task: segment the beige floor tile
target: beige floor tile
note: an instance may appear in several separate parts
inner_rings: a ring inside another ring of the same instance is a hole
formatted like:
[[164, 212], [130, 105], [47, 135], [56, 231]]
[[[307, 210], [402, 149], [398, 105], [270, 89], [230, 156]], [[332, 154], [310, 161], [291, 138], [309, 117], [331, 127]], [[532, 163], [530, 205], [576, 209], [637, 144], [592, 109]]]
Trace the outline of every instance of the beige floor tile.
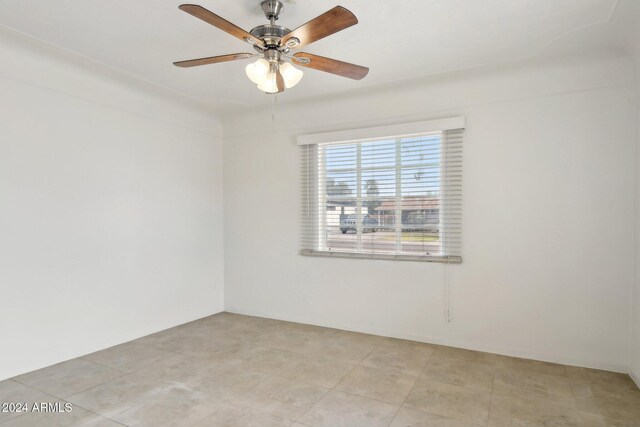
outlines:
[[[10, 427], [122, 427], [122, 425], [114, 421], [93, 413], [77, 406], [73, 406], [71, 412], [51, 412], [29, 413], [1, 424], [0, 425]], [[60, 401], [61, 405], [66, 402]]]
[[188, 386], [207, 394], [212, 398], [232, 404], [238, 401], [239, 397], [254, 389], [262, 382], [271, 377], [261, 373], [249, 371], [241, 367], [231, 367], [221, 371], [212, 371], [200, 376], [193, 378], [185, 383]]
[[[26, 404], [30, 407], [33, 403], [46, 402], [57, 402], [59, 399], [37, 390], [12, 380], [5, 380], [0, 382], [0, 403]], [[7, 407], [7, 413], [1, 410], [5, 408], [0, 408], [0, 422], [26, 414], [22, 410], [18, 411], [18, 409], [14, 408], [10, 410]]]
[[288, 323], [283, 321], [261, 317], [245, 315], [227, 312], [223, 312], [199, 320], [202, 322], [209, 322], [213, 324], [217, 324], [234, 327], [234, 326], [256, 329], [264, 329]]
[[265, 338], [275, 332], [279, 331], [282, 326], [289, 323], [276, 320], [266, 319], [258, 317], [244, 316], [236, 315], [232, 318], [216, 315], [198, 321], [198, 327], [209, 328], [213, 328], [227, 340], [235, 342], [248, 342], [257, 346], [262, 346], [269, 341]]
[[510, 357], [505, 356], [458, 348], [442, 346], [439, 346], [433, 355], [431, 361], [446, 359], [452, 359], [461, 360], [494, 367], [501, 367], [508, 366]]
[[498, 368], [490, 365], [471, 362], [461, 359], [452, 359], [438, 358], [429, 362], [421, 375], [429, 381], [487, 390], [491, 390], [493, 386], [495, 372]]
[[254, 410], [240, 409], [228, 406], [221, 407], [195, 425], [198, 427], [286, 427], [292, 427], [299, 426], [299, 424], [295, 424], [290, 420], [280, 418]]
[[567, 373], [566, 366], [554, 363], [520, 358], [508, 358], [504, 360], [507, 368], [533, 373], [551, 375], [559, 377], [567, 377]]
[[177, 327], [170, 330], [140, 338], [134, 341], [136, 343], [155, 347], [164, 350], [177, 353], [189, 354], [195, 352], [205, 351], [213, 346], [218, 345], [223, 342], [237, 342], [241, 341], [240, 337], [229, 331], [222, 329], [214, 329], [206, 325], [200, 325], [188, 327]]
[[211, 360], [206, 358], [184, 355], [176, 355], [159, 361], [140, 370], [136, 371], [137, 375], [144, 377], [152, 381], [177, 382], [185, 383], [192, 380], [199, 378], [204, 375], [208, 375], [212, 371], [218, 371], [226, 368], [227, 364], [222, 361], [216, 360]]
[[626, 374], [579, 367], [569, 366], [565, 366], [568, 377], [576, 382], [604, 387], [614, 387], [618, 389], [625, 389], [638, 390], [638, 388], [630, 377]]
[[477, 427], [484, 426], [484, 424], [476, 424], [457, 420], [452, 418], [431, 414], [421, 411], [405, 407], [402, 407], [389, 427]]
[[89, 361], [114, 368], [126, 372], [132, 372], [146, 367], [159, 361], [175, 355], [175, 353], [144, 345], [133, 342], [129, 342], [116, 346], [81, 357]]
[[425, 344], [415, 343], [399, 340], [391, 340], [387, 343], [376, 346], [362, 362], [361, 365], [376, 368], [390, 369], [407, 374], [420, 374], [429, 360], [436, 351], [436, 347]]
[[163, 341], [168, 340], [176, 334], [179, 328], [180, 327], [175, 327], [164, 330], [151, 334], [142, 337], [131, 341], [134, 342], [146, 345], [154, 345]]
[[247, 325], [236, 322], [212, 322], [207, 319], [203, 319], [186, 325], [182, 325], [176, 328], [176, 332], [181, 335], [196, 337], [207, 343], [217, 341], [215, 342], [227, 341], [232, 342], [253, 341], [271, 330], [271, 327], [266, 325]]
[[398, 410], [398, 406], [389, 404], [374, 400], [337, 391], [330, 391], [327, 395], [306, 414], [299, 422], [310, 427], [387, 427], [390, 423]]
[[356, 365], [355, 363], [340, 359], [336, 359], [322, 355], [316, 355], [298, 354], [296, 358], [289, 364], [277, 372], [277, 375], [322, 387], [332, 388], [338, 384], [346, 374], [350, 372]]
[[515, 395], [509, 396], [493, 395], [490, 415], [489, 426], [494, 427], [532, 426], [585, 427], [603, 427], [608, 425], [604, 417], [596, 416], [582, 412], [576, 409], [563, 406], [552, 401], [532, 398], [526, 395]]
[[261, 347], [256, 347], [243, 354], [236, 360], [236, 364], [239, 364], [248, 370], [271, 375], [276, 375], [295, 363], [300, 357], [298, 354], [285, 350]]
[[386, 370], [364, 366], [357, 366], [343, 378], [343, 379], [334, 389], [398, 405], [402, 404], [416, 382], [418, 374], [409, 375], [391, 370]]
[[71, 396], [67, 398], [67, 401], [101, 415], [110, 418], [146, 401], [152, 399], [170, 386], [166, 383], [147, 379], [134, 374], [130, 374], [122, 377], [117, 378]]
[[112, 379], [124, 375], [121, 371], [81, 359], [73, 359], [52, 366], [15, 377], [14, 380], [52, 395], [59, 398], [64, 398], [108, 381]]
[[308, 354], [313, 352], [318, 341], [325, 339], [329, 339], [335, 334], [334, 330], [310, 325], [306, 325], [295, 323], [281, 322], [283, 323], [271, 327], [259, 337], [252, 340], [255, 343], [261, 346], [276, 349]]
[[588, 384], [580, 382], [574, 382], [574, 392], [577, 397], [592, 397], [637, 400], [640, 396], [640, 389], [627, 388], [626, 386], [621, 386], [614, 384]]
[[354, 363], [359, 363], [366, 358], [377, 345], [384, 343], [386, 339], [382, 337], [376, 337], [369, 335], [343, 331], [335, 331], [334, 333], [319, 337], [315, 340], [309, 342], [307, 346], [295, 349], [296, 352], [313, 355], [320, 355], [338, 360], [342, 360]]
[[221, 407], [220, 403], [210, 398], [207, 394], [184, 385], [173, 385], [156, 393], [148, 400], [120, 414], [113, 417], [114, 420], [131, 427], [138, 426], [190, 427]]
[[[574, 393], [576, 397], [577, 406], [580, 410], [591, 413], [601, 415], [611, 420], [629, 423], [637, 421], [640, 426], [640, 392], [637, 388], [628, 385], [623, 375], [601, 371], [589, 372], [588, 377], [580, 377], [578, 382], [574, 383]], [[611, 378], [612, 382], [606, 382], [607, 377]], [[590, 383], [581, 381], [592, 379]]]
[[265, 378], [254, 387], [243, 393], [238, 394], [231, 404], [251, 409], [280, 418], [295, 420], [301, 417], [313, 407], [329, 391], [328, 389], [294, 381], [294, 380], [270, 376]]
[[577, 408], [585, 412], [601, 415], [610, 420], [627, 422], [640, 421], [640, 392], [633, 390], [627, 390], [627, 393], [604, 394], [598, 393], [590, 395], [581, 390], [577, 399]]
[[77, 359], [17, 377], [12, 381], [0, 381], [0, 400], [54, 401], [63, 397], [74, 403], [73, 414], [27, 414], [10, 417], [0, 412], [0, 425], [57, 426], [77, 425], [114, 426], [113, 422], [101, 416], [121, 417], [132, 425], [157, 425], [244, 426], [353, 427], [397, 426], [472, 426], [476, 424], [499, 426], [581, 426], [640, 427], [640, 392], [627, 375], [504, 356], [230, 313], [220, 313]]
[[421, 377], [416, 384], [406, 400], [405, 405], [409, 407], [433, 414], [452, 418], [462, 421], [481, 424], [487, 422], [491, 396], [489, 391], [446, 384], [431, 382]]
[[577, 403], [574, 388], [574, 384], [567, 378], [541, 374], [537, 374], [513, 370], [498, 370], [495, 375], [493, 389], [493, 393], [507, 396], [514, 395], [525, 395], [533, 397], [557, 402], [566, 406], [575, 407]]
[[185, 351], [184, 353], [189, 355], [202, 358], [207, 359], [213, 362], [224, 362], [235, 359], [238, 359], [251, 352], [256, 346], [252, 343], [244, 341], [233, 342], [231, 341], [216, 341], [203, 348]]
[[583, 420], [583, 426], [588, 427], [640, 427], [640, 420], [636, 418], [635, 420], [631, 421], [622, 421], [610, 419], [603, 416], [586, 412], [581, 412], [582, 422]]

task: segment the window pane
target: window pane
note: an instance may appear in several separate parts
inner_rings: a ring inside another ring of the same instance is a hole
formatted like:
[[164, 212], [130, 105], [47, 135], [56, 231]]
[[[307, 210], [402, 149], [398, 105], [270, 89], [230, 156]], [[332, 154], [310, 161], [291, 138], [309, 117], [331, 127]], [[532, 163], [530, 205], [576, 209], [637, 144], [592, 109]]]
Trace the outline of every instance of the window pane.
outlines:
[[[327, 249], [334, 250], [353, 251], [357, 249], [356, 226], [354, 220], [353, 227], [350, 223], [356, 213], [357, 199], [357, 170], [342, 170], [340, 171], [327, 171], [326, 186], [326, 219], [325, 232]], [[345, 227], [345, 223], [349, 223], [348, 227]]]
[[442, 253], [440, 242], [441, 154], [442, 135], [438, 133], [418, 137], [323, 146], [320, 151], [320, 190], [323, 209], [320, 230], [322, 245], [326, 250], [335, 251], [393, 254], [438, 255]]
[[[358, 258], [400, 259], [451, 262], [461, 262], [462, 234], [461, 206], [462, 192], [462, 142], [464, 130], [460, 128], [408, 137], [399, 136], [345, 143], [301, 141], [303, 179], [302, 254], [331, 256], [326, 252], [352, 253]], [[406, 132], [413, 132], [417, 127], [413, 125]], [[382, 135], [388, 134], [389, 128], [384, 128]], [[358, 137], [364, 133], [355, 133], [353, 137]]]
[[395, 200], [388, 200], [378, 207], [374, 214], [366, 214], [363, 219], [362, 248], [362, 252], [392, 254], [397, 253], [395, 222]]
[[361, 166], [363, 169], [379, 167], [386, 167], [394, 168], [396, 160], [395, 158], [396, 142], [392, 140], [393, 141], [386, 141], [366, 142], [361, 144]]
[[402, 214], [401, 223], [402, 227], [401, 236], [401, 252], [428, 255], [441, 255], [439, 231], [440, 213], [440, 174], [441, 140], [440, 134], [418, 138], [408, 138], [401, 141], [401, 168], [402, 195], [400, 204]]
[[348, 145], [340, 145], [325, 147], [324, 152], [324, 159], [327, 170], [354, 169], [357, 167], [357, 144], [350, 144]]

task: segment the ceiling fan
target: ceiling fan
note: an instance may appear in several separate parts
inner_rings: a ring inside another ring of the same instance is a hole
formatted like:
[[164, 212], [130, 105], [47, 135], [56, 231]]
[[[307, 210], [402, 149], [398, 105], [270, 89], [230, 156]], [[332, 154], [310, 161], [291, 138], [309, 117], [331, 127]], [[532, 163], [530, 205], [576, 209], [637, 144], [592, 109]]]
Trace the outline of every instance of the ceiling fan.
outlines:
[[303, 72], [293, 66], [291, 62], [295, 62], [297, 65], [322, 71], [357, 80], [364, 78], [369, 72], [369, 68], [307, 53], [301, 52], [290, 55], [291, 50], [300, 48], [358, 23], [354, 14], [345, 8], [337, 6], [292, 31], [275, 23], [283, 9], [283, 3], [278, 0], [264, 0], [260, 4], [269, 24], [256, 26], [249, 33], [199, 5], [187, 4], [179, 5], [180, 9], [252, 45], [256, 53], [239, 53], [174, 62], [177, 67], [190, 67], [244, 59], [261, 56], [256, 62], [247, 65], [246, 73], [250, 80], [263, 92], [272, 94], [281, 92], [296, 85], [302, 78]]

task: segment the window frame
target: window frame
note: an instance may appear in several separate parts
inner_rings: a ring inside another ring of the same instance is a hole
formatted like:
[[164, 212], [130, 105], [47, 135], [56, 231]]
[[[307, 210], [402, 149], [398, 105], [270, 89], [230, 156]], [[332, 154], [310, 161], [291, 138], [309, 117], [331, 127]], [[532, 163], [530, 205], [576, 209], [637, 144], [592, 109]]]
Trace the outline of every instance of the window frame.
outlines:
[[[446, 159], [446, 131], [452, 130], [465, 129], [465, 121], [463, 117], [451, 118], [404, 124], [307, 135], [298, 136], [298, 145], [317, 145], [315, 163], [311, 166], [307, 147], [306, 174], [314, 174], [316, 188], [307, 190], [307, 197], [316, 197], [317, 232], [315, 249], [304, 248], [299, 253], [303, 255], [361, 259], [373, 259], [430, 262], [462, 263], [462, 256], [447, 254], [446, 241], [442, 235], [447, 232], [444, 217], [446, 191], [442, 190], [443, 182], [439, 183], [440, 188], [439, 229], [440, 255], [431, 255], [402, 253], [402, 231], [404, 227], [401, 219], [394, 221], [393, 228], [396, 234], [395, 253], [381, 252], [362, 252], [362, 171], [362, 143], [389, 141], [395, 142], [395, 162], [393, 166], [379, 166], [395, 173], [396, 188], [395, 193], [395, 218], [402, 218], [402, 173], [404, 168], [414, 168], [418, 165], [402, 165], [402, 140], [411, 137], [419, 137], [440, 132], [441, 155]], [[326, 206], [328, 197], [326, 189], [327, 171], [324, 150], [328, 147], [355, 143], [356, 151], [356, 164], [352, 167], [345, 167], [344, 171], [356, 173], [356, 224], [357, 241], [354, 251], [331, 250], [326, 243], [327, 217]], [[440, 160], [440, 176], [443, 177], [443, 165], [446, 161]]]

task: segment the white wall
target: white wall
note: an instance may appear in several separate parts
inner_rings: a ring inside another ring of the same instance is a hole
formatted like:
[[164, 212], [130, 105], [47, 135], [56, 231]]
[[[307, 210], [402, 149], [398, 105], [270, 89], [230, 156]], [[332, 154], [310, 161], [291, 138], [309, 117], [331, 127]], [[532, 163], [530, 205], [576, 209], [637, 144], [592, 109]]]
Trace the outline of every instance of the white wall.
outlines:
[[0, 356], [0, 379], [59, 362], [223, 310], [222, 147], [219, 121], [183, 100], [150, 85], [5, 30], [0, 30], [0, 265], [0, 326], [3, 335]]
[[[362, 91], [340, 99], [328, 97], [317, 102], [278, 107], [273, 124], [270, 111], [245, 112], [224, 119], [225, 243], [225, 304], [226, 310], [552, 361], [622, 371], [627, 371], [630, 316], [629, 296], [634, 278], [634, 200], [635, 145], [634, 140], [633, 74], [628, 59], [609, 57], [520, 64], [401, 83], [372, 92]], [[465, 144], [464, 218], [464, 264], [449, 266], [453, 323], [444, 320], [444, 266], [440, 264], [317, 258], [298, 256], [299, 168], [295, 137], [300, 134], [462, 115], [466, 116], [468, 127]], [[304, 81], [295, 90], [304, 90]]]
[[[636, 136], [637, 140], [636, 153], [636, 230], [636, 244], [635, 248], [636, 258], [636, 271], [633, 294], [632, 292], [633, 309], [631, 339], [631, 356], [629, 372], [631, 376], [640, 388], [640, 71], [638, 78], [638, 94], [636, 103], [637, 111], [637, 125]], [[636, 63], [637, 70], [640, 70], [640, 55]]]
[[[636, 136], [637, 140], [636, 155], [636, 224], [636, 272], [633, 295], [633, 314], [632, 323], [630, 374], [640, 388], [640, 29], [636, 24], [634, 33], [631, 39], [631, 47], [630, 51], [634, 61], [636, 77]], [[634, 3], [638, 16], [640, 16], [640, 7]]]

